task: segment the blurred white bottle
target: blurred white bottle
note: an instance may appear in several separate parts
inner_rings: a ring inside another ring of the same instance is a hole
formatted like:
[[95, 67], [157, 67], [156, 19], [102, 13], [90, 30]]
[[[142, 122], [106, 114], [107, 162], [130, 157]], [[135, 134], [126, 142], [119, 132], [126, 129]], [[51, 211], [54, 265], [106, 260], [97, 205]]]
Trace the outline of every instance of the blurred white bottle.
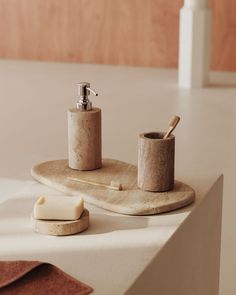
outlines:
[[209, 74], [210, 52], [211, 19], [211, 12], [208, 6], [208, 0], [184, 0], [184, 5], [180, 11], [180, 25], [179, 48], [179, 86], [185, 88], [198, 88], [203, 87], [208, 84]]

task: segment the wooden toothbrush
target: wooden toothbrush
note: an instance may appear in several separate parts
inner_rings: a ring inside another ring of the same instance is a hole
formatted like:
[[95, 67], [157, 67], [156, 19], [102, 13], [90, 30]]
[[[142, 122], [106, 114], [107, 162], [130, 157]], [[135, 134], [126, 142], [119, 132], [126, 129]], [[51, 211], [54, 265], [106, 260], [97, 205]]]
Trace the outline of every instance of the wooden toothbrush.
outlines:
[[180, 117], [179, 116], [175, 116], [170, 120], [169, 125], [169, 129], [163, 138], [164, 139], [168, 138], [176, 127], [180, 120]]
[[93, 182], [88, 180], [78, 178], [68, 177], [66, 177], [70, 180], [79, 182], [92, 185], [97, 186], [99, 186], [104, 187], [109, 189], [114, 190], [120, 191], [123, 190], [122, 184], [114, 181], [111, 181], [110, 184], [106, 184], [97, 182]]

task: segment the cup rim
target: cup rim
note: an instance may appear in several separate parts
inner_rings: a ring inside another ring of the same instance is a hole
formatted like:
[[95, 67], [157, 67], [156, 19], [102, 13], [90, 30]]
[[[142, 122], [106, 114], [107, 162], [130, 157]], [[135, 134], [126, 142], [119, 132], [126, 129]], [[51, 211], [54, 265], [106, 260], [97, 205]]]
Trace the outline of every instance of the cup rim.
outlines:
[[[168, 138], [164, 139], [163, 137], [166, 133], [167, 132], [159, 131], [153, 131], [151, 132], [145, 132], [140, 134], [139, 137], [145, 139], [145, 140], [156, 141], [166, 141], [173, 140], [175, 137], [172, 133]], [[155, 136], [153, 137], [150, 135], [156, 135], [156, 138]]]

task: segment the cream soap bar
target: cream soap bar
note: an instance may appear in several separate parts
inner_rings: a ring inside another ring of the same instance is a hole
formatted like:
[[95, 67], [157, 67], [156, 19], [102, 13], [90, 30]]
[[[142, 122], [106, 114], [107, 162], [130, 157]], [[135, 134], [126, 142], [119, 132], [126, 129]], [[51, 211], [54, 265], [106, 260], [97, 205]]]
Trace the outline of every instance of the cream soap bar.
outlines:
[[34, 206], [34, 218], [36, 219], [51, 220], [75, 220], [79, 219], [84, 209], [84, 203], [83, 198], [77, 197], [50, 196], [40, 196], [38, 200], [36, 202]]

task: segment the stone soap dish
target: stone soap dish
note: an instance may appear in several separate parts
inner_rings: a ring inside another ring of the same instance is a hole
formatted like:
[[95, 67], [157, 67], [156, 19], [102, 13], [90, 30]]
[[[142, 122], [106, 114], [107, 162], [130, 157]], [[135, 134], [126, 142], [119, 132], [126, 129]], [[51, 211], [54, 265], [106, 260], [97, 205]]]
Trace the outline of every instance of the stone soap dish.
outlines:
[[81, 216], [78, 220], [71, 220], [67, 221], [61, 220], [45, 220], [35, 219], [31, 214], [31, 219], [33, 230], [39, 233], [47, 235], [62, 236], [71, 235], [79, 233], [84, 231], [88, 228], [89, 224], [89, 211], [85, 208]]
[[[37, 165], [32, 168], [31, 173], [33, 177], [40, 182], [48, 186], [70, 195], [78, 195], [78, 192], [82, 193], [85, 201], [89, 203], [105, 209], [119, 213], [131, 215], [151, 215], [171, 211], [191, 204], [195, 198], [194, 190], [189, 186], [179, 181], [175, 181], [174, 188], [172, 191], [164, 192], [149, 192], [140, 190], [137, 186], [137, 167], [127, 163], [111, 159], [103, 159], [103, 165], [101, 169], [90, 171], [81, 171], [70, 169], [67, 160], [58, 160], [46, 162]], [[104, 187], [94, 186], [90, 184], [82, 183], [70, 180], [69, 178], [78, 178], [93, 182], [102, 183], [109, 183], [113, 181], [122, 184], [123, 190], [111, 190]]]

